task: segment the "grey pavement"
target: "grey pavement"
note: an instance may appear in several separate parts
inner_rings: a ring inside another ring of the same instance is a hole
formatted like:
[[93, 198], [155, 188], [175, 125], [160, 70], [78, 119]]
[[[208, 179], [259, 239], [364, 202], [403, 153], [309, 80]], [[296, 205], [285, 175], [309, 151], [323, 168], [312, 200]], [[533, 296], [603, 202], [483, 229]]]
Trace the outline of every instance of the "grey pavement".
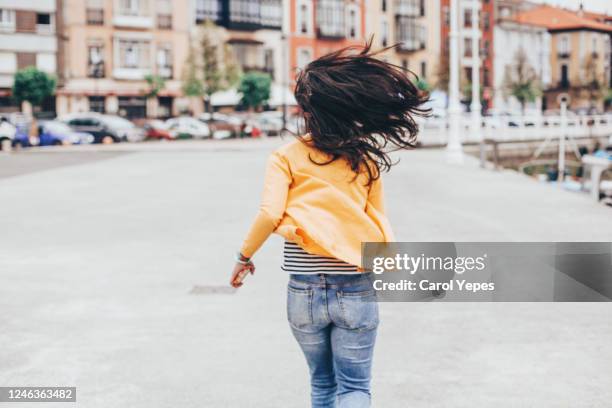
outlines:
[[[0, 156], [0, 386], [77, 386], [78, 407], [308, 407], [307, 367], [285, 321], [285, 275], [280, 269], [282, 241], [275, 235], [256, 256], [257, 272], [236, 293], [192, 293], [192, 288], [227, 284], [235, 252], [257, 208], [266, 154], [280, 143], [276, 140], [196, 142], [80, 147], [70, 151], [50, 150]], [[373, 389], [375, 407], [609, 407], [612, 399], [612, 307], [606, 303], [381, 303], [381, 323], [375, 357]], [[511, 172], [483, 171], [470, 158], [464, 166], [447, 166], [442, 150], [416, 150], [395, 155], [402, 160], [385, 179], [388, 213], [400, 241], [612, 241], [612, 210], [594, 203], [585, 195], [562, 191]], [[19, 407], [46, 405], [21, 403]]]

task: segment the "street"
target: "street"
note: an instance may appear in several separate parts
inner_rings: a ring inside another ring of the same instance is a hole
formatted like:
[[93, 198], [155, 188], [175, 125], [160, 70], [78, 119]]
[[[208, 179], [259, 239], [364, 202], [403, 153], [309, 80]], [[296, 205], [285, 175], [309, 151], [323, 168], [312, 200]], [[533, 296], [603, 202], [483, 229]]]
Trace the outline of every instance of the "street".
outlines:
[[[236, 293], [214, 287], [227, 285], [236, 251], [258, 207], [266, 155], [281, 142], [271, 139], [83, 146], [0, 155], [0, 386], [76, 386], [78, 407], [148, 408], [153, 407], [309, 407], [308, 373], [304, 359], [286, 323], [285, 301], [287, 276], [280, 270], [282, 239], [274, 235], [254, 258], [257, 270]], [[380, 303], [381, 322], [374, 361], [373, 402], [375, 407], [606, 407], [612, 399], [612, 327], [609, 303]], [[562, 191], [510, 171], [482, 170], [470, 156], [462, 167], [445, 164], [443, 150], [425, 149], [394, 154], [401, 162], [384, 178], [389, 217], [399, 241], [612, 241], [610, 209], [592, 202], [587, 195]]]

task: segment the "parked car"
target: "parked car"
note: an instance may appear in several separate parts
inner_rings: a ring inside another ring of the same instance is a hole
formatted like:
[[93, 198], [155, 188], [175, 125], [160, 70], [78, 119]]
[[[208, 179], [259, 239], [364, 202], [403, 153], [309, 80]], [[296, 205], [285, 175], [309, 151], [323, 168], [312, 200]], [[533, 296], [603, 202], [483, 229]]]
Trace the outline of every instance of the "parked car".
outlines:
[[174, 140], [174, 135], [168, 128], [165, 122], [158, 120], [152, 120], [144, 124], [145, 138], [149, 140]]
[[122, 141], [126, 141], [135, 142], [144, 140], [145, 133], [143, 129], [136, 127], [133, 123], [126, 119], [113, 115], [108, 115], [90, 112], [91, 113], [81, 113], [70, 115], [61, 119], [76, 131], [88, 133], [94, 136], [94, 143], [114, 143]]
[[212, 133], [212, 137], [216, 139], [220, 139], [238, 136], [243, 122], [241, 118], [224, 114], [217, 112], [211, 113], [204, 113], [199, 116], [198, 119], [208, 125]]
[[3, 116], [0, 119], [0, 151], [8, 147], [12, 144], [16, 134], [17, 130], [16, 126], [9, 122], [9, 119]]
[[50, 120], [48, 121], [43, 121], [39, 122], [39, 128], [38, 137], [40, 146], [44, 146], [66, 144], [89, 144], [94, 142], [94, 136], [88, 133], [75, 131], [64, 123], [56, 120]]
[[195, 138], [202, 139], [211, 137], [211, 132], [209, 126], [201, 121], [192, 117], [185, 116], [169, 119], [165, 122], [166, 128], [170, 131], [174, 138], [180, 139], [183, 138]]
[[283, 129], [283, 123], [282, 112], [274, 111], [266, 111], [259, 114], [256, 119], [259, 127], [265, 134], [270, 135], [280, 135]]

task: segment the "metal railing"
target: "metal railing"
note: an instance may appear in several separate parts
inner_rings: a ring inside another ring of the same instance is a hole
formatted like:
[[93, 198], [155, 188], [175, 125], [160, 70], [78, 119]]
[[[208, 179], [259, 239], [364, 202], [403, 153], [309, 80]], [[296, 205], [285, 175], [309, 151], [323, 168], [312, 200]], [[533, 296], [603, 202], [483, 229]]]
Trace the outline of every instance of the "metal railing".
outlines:
[[[604, 137], [612, 135], [612, 113], [596, 115], [572, 115], [565, 118], [565, 127], [561, 115], [550, 116], [538, 115], [496, 116], [482, 117], [481, 137], [470, 131], [470, 118], [468, 113], [462, 117], [461, 138], [463, 143], [479, 143], [481, 138], [501, 142], [509, 142], [532, 141], [558, 137], [562, 133], [569, 137]], [[420, 121], [420, 132], [418, 138], [422, 145], [443, 145], [447, 143], [449, 127], [447, 118], [433, 117]]]

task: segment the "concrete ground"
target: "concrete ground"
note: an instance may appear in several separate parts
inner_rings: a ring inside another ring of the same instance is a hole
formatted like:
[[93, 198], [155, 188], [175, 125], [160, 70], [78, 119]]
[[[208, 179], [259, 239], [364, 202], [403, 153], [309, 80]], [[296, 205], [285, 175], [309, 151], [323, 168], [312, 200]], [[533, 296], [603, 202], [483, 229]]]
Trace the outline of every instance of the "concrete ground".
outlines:
[[[78, 407], [267, 407], [308, 407], [307, 367], [287, 326], [285, 314], [285, 274], [279, 270], [282, 239], [274, 236], [256, 256], [257, 273], [238, 292], [211, 294], [207, 287], [227, 284], [234, 254], [258, 206], [265, 156], [279, 141], [194, 142], [84, 147], [0, 155], [0, 386], [77, 386]], [[375, 407], [609, 407], [612, 399], [612, 317], [610, 303], [381, 303], [381, 322], [375, 358], [373, 389]], [[398, 240], [411, 241], [612, 241], [612, 210], [589, 201], [588, 195], [560, 191], [511, 172], [482, 171], [472, 159], [462, 166], [446, 165], [441, 150], [421, 150], [399, 153], [400, 163], [385, 179], [389, 212]], [[21, 403], [20, 407], [45, 405]]]

